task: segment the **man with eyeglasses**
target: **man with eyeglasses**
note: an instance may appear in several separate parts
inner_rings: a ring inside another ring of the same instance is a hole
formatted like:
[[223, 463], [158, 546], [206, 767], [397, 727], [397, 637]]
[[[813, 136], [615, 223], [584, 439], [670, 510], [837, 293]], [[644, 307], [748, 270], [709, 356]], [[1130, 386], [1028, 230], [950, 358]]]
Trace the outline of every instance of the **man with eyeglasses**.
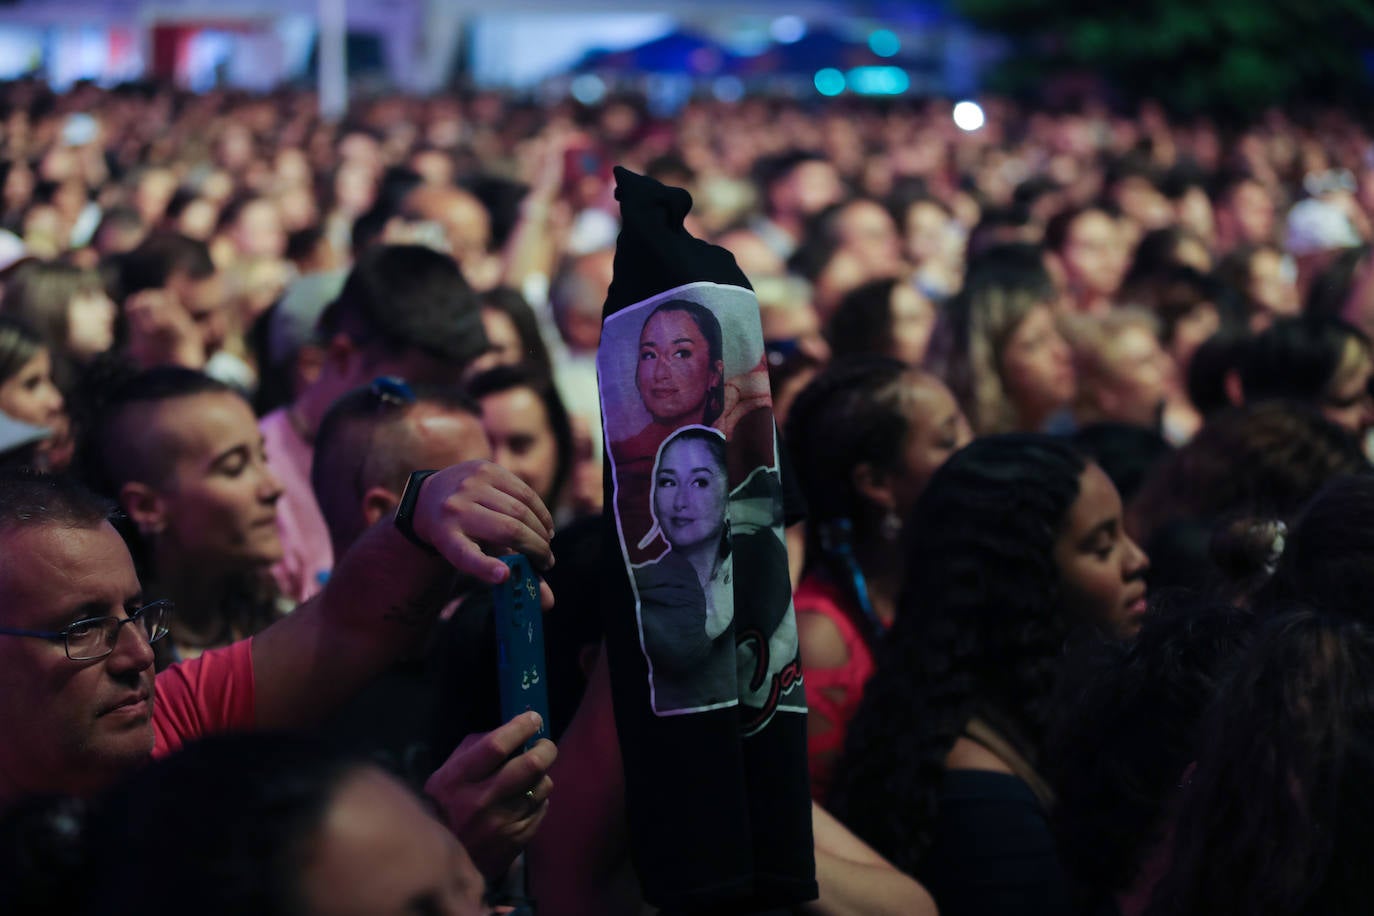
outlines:
[[[130, 553], [108, 519], [108, 505], [68, 479], [15, 471], [0, 471], [0, 772], [0, 808], [32, 794], [93, 794], [155, 755], [169, 753], [195, 737], [218, 730], [298, 727], [317, 719], [371, 679], [427, 629], [454, 585], [454, 570], [479, 584], [503, 581], [508, 569], [495, 555], [517, 549], [543, 568], [551, 564], [552, 519], [536, 495], [515, 477], [491, 463], [478, 461], [450, 467], [414, 482], [394, 520], [371, 527], [342, 559], [326, 591], [255, 637], [154, 674], [151, 642], [165, 633], [167, 605], [145, 605]], [[515, 751], [522, 739], [504, 733], [491, 738], [491, 753]], [[546, 778], [536, 761], [524, 762], [531, 791]]]

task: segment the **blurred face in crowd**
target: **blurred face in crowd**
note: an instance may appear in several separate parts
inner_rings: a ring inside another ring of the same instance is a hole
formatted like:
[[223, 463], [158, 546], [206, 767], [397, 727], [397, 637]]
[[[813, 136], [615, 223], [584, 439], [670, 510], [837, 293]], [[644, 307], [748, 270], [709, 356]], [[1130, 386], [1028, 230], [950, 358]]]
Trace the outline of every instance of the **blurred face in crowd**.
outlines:
[[116, 307], [102, 289], [82, 291], [74, 297], [69, 306], [66, 348], [76, 359], [86, 359], [104, 352], [113, 345]]
[[241, 125], [231, 124], [221, 136], [217, 149], [219, 165], [231, 172], [236, 172], [246, 167], [254, 156], [252, 133]]
[[1102, 377], [1093, 381], [1098, 399], [1106, 416], [1115, 421], [1153, 428], [1157, 425], [1161, 408], [1173, 385], [1175, 370], [1172, 360], [1160, 345], [1154, 333], [1146, 327], [1131, 326], [1124, 329], [1108, 343], [1102, 358], [1104, 363]]
[[763, 337], [766, 343], [792, 342], [799, 351], [820, 362], [828, 361], [830, 354], [829, 344], [823, 333], [820, 318], [814, 306], [808, 301], [789, 300], [784, 304], [765, 306], [760, 309]]
[[452, 159], [444, 153], [438, 150], [423, 150], [411, 157], [411, 167], [420, 174], [426, 183], [438, 186], [444, 186], [451, 185], [454, 180], [454, 164]]
[[1252, 299], [1268, 312], [1275, 315], [1296, 315], [1300, 310], [1299, 298], [1294, 277], [1286, 267], [1281, 253], [1276, 249], [1265, 247], [1256, 252], [1250, 263], [1250, 282], [1249, 293]]
[[163, 217], [177, 186], [176, 176], [170, 171], [165, 169], [150, 169], [141, 176], [135, 189], [133, 203], [145, 223], [151, 226]]
[[365, 164], [354, 162], [344, 162], [336, 172], [334, 179], [334, 194], [338, 207], [346, 214], [360, 215], [371, 207], [375, 198], [376, 189], [375, 172]]
[[1119, 225], [1107, 214], [1098, 210], [1088, 210], [1075, 219], [1069, 230], [1062, 255], [1066, 278], [1072, 288], [1081, 295], [1098, 297], [1113, 295], [1119, 287], [1127, 266], [1125, 247], [1122, 243]]
[[491, 445], [494, 461], [516, 475], [548, 503], [555, 495], [552, 491], [558, 465], [558, 446], [544, 403], [534, 391], [526, 387], [516, 387], [481, 398], [482, 422]]
[[641, 333], [636, 378], [637, 387], [646, 408], [656, 421], [670, 425], [702, 422], [706, 400], [710, 389], [723, 383], [723, 364], [721, 360], [712, 360], [708, 342], [690, 312], [666, 309], [654, 314], [646, 323]]
[[62, 425], [64, 421], [63, 398], [53, 381], [51, 359], [47, 349], [42, 348], [12, 376], [0, 383], [0, 411], [15, 419], [38, 426], [50, 428]]
[[[280, 218], [281, 226], [284, 232], [294, 232], [314, 226], [319, 222], [319, 213], [314, 193], [307, 187], [290, 187], [281, 192], [277, 198], [277, 208]], [[283, 255], [285, 252], [285, 237], [283, 237]]]
[[910, 207], [906, 215], [906, 255], [918, 266], [932, 260], [939, 260], [947, 254], [949, 227], [949, 216], [943, 208], [930, 201], [920, 201]]
[[1159, 190], [1148, 180], [1142, 177], [1133, 177], [1124, 180], [1118, 184], [1115, 190], [1117, 201], [1123, 213], [1146, 231], [1170, 226], [1175, 220], [1173, 209], [1169, 202]]
[[1214, 266], [1211, 255], [1205, 244], [1196, 237], [1190, 236], [1184, 236], [1179, 241], [1173, 253], [1174, 260], [1179, 264], [1193, 268], [1200, 273], [1207, 274], [1211, 272]]
[[217, 272], [201, 278], [192, 277], [185, 273], [175, 273], [167, 279], [167, 287], [188, 314], [201, 337], [207, 356], [212, 355], [222, 347], [229, 334], [228, 317], [222, 276]]
[[[154, 739], [152, 725], [153, 651], [140, 625], [121, 626], [113, 653], [101, 659], [74, 662], [67, 657], [62, 641], [0, 635], [0, 721], [5, 722], [5, 740], [0, 743], [0, 795], [47, 792], [88, 794], [149, 759]], [[54, 632], [85, 618], [128, 615], [140, 606], [140, 585], [129, 553], [116, 529], [104, 522], [91, 526], [44, 524], [10, 527], [0, 531], [0, 626]]]
[[876, 271], [889, 269], [896, 270], [901, 262], [901, 242], [894, 222], [891, 216], [883, 207], [872, 201], [859, 200], [848, 205], [838, 214], [837, 232], [841, 246], [855, 254], [863, 264]]
[[484, 329], [491, 349], [476, 360], [473, 364], [470, 371], [474, 374], [499, 366], [518, 365], [525, 357], [523, 344], [514, 323], [508, 314], [498, 309], [482, 308], [481, 315]]
[[774, 184], [772, 197], [774, 206], [780, 216], [804, 218], [815, 214], [842, 199], [844, 194], [837, 171], [830, 163], [819, 160], [804, 161], [794, 168], [789, 175]]
[[890, 300], [892, 349], [891, 356], [911, 366], [919, 366], [924, 361], [936, 320], [936, 310], [932, 302], [907, 282], [900, 282], [895, 286]]
[[235, 246], [241, 255], [252, 257], [266, 257], [279, 258], [285, 254], [286, 238], [280, 216], [274, 203], [266, 199], [257, 199], [247, 204], [240, 212], [233, 228], [232, 235]]
[[298, 889], [304, 912], [312, 916], [409, 916], [420, 913], [436, 916], [478, 916], [489, 912], [483, 905], [484, 881], [465, 850], [449, 830], [425, 809], [405, 786], [378, 768], [368, 766], [343, 780], [309, 843]]
[[1352, 336], [1347, 341], [1343, 355], [1320, 408], [1324, 417], [1362, 438], [1374, 425], [1374, 394], [1371, 390], [1371, 384], [1374, 380], [1374, 360], [1367, 345]]
[[1056, 327], [1051, 306], [1043, 305], [1032, 309], [1010, 335], [1001, 355], [1000, 365], [1004, 387], [1019, 417], [1036, 429], [1050, 414], [1072, 402], [1077, 389], [1070, 348]]
[[1191, 362], [1193, 355], [1201, 345], [1217, 333], [1221, 324], [1219, 311], [1212, 302], [1201, 302], [1176, 322], [1170, 344], [1170, 353], [1180, 373], [1184, 373]]
[[753, 281], [759, 278], [781, 276], [786, 273], [786, 267], [782, 259], [755, 233], [746, 229], [738, 229], [721, 235], [717, 240], [717, 244], [731, 252], [741, 270]]
[[192, 201], [182, 210], [177, 222], [177, 231], [189, 237], [202, 241], [208, 241], [213, 233], [218, 219], [219, 208], [217, 204], [207, 198], [201, 197]]
[[701, 441], [688, 439], [674, 441], [665, 447], [658, 463], [653, 486], [654, 513], [666, 539], [674, 550], [687, 550], [718, 544], [723, 533], [729, 489], [725, 468], [718, 464], [710, 447]]
[[1133, 636], [1140, 628], [1146, 609], [1146, 587], [1143, 577], [1149, 566], [1148, 557], [1124, 530], [1121, 499], [1113, 483], [1096, 464], [1089, 463], [1080, 477], [1078, 497], [1070, 509], [1055, 543], [1054, 558], [1062, 588], [1063, 611], [1073, 620], [1088, 622], [1117, 638]]
[[467, 192], [451, 187], [446, 188], [423, 186], [408, 196], [403, 210], [406, 218], [412, 221], [431, 222], [441, 227], [448, 246], [448, 253], [466, 270], [470, 270], [477, 259], [486, 255], [490, 236], [490, 218], [485, 208], [477, 198]]
[[1276, 223], [1275, 205], [1267, 190], [1259, 182], [1245, 181], [1235, 187], [1225, 205], [1230, 222], [1234, 225], [1238, 243], [1243, 244], [1270, 244], [1273, 240]]
[[1175, 204], [1175, 214], [1178, 224], [1195, 234], [1207, 246], [1211, 246], [1215, 239], [1215, 231], [1214, 216], [1210, 198], [1202, 188], [1194, 186], [1189, 188]]
[[918, 497], [935, 472], [956, 451], [969, 443], [973, 438], [971, 428], [952, 393], [937, 377], [924, 372], [908, 372], [904, 382], [905, 406], [909, 428], [902, 454], [903, 473], [893, 482], [894, 511], [903, 520], [909, 516]]
[[278, 533], [276, 504], [284, 489], [267, 465], [262, 438], [249, 405], [236, 394], [213, 392], [161, 401], [149, 409], [144, 430], [155, 437], [175, 458], [165, 479], [149, 486], [152, 498], [147, 501], [147, 511], [136, 517], [142, 527], [147, 521], [157, 533], [157, 543], [208, 572], [223, 572], [263, 568], [282, 558], [282, 548]]

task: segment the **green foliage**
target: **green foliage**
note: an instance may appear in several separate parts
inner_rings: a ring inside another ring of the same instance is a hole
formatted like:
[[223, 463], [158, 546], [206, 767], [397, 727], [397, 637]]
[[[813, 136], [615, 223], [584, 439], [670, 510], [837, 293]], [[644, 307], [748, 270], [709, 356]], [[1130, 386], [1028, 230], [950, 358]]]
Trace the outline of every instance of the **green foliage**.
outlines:
[[1089, 72], [1100, 75], [1129, 96], [1157, 98], [1178, 109], [1251, 112], [1268, 105], [1300, 102], [1337, 103], [1364, 100], [1372, 87], [1367, 60], [1374, 60], [1374, 0], [1125, 0], [952, 0], [955, 10], [981, 28], [1007, 36], [1012, 41], [1013, 55], [993, 78], [993, 85], [1012, 90], [1032, 90], [1054, 75]]

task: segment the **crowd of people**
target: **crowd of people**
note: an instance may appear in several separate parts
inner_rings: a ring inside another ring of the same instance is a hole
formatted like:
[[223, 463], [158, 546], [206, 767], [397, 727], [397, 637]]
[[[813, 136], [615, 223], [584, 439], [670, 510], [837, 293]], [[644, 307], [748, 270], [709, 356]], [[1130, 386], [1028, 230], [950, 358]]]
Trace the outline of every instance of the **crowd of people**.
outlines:
[[[0, 847], [0, 910], [19, 913], [473, 913], [531, 890], [541, 913], [639, 912], [598, 589], [607, 494], [633, 477], [648, 494], [628, 551], [660, 539], [665, 560], [636, 568], [644, 592], [685, 576], [707, 596], [705, 632], [649, 620], [664, 710], [712, 705], [716, 693], [676, 695], [676, 672], [714, 664], [732, 684], [735, 648], [710, 596], [751, 556], [748, 535], [730, 535], [725, 439], [775, 422], [790, 503], [787, 549], [804, 691], [819, 913], [1063, 914], [1354, 913], [1364, 909], [1374, 753], [1374, 626], [1364, 603], [1374, 575], [1374, 133], [1353, 114], [1316, 110], [1227, 123], [1093, 101], [1049, 110], [989, 99], [985, 127], [960, 131], [944, 102], [697, 101], [666, 117], [629, 95], [596, 105], [535, 104], [497, 94], [359, 99], [343, 122], [323, 121], [309, 92], [191, 94], [159, 86], [49, 88], [23, 80], [0, 86]], [[729, 252], [756, 292], [769, 386], [727, 387], [721, 324], [701, 306], [669, 300], [636, 329], [645, 427], [616, 438], [598, 386], [597, 355], [620, 229], [612, 165], [691, 192], [686, 231]], [[519, 550], [542, 571], [551, 721], [499, 717], [489, 593]]]

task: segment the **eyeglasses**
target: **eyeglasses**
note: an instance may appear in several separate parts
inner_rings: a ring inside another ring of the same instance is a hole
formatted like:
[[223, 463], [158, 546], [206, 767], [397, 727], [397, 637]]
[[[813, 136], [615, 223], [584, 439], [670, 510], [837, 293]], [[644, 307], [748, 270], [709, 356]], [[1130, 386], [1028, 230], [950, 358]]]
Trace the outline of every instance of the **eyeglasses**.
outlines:
[[63, 642], [67, 657], [74, 661], [95, 660], [109, 655], [114, 651], [122, 626], [139, 621], [150, 644], [162, 639], [169, 632], [168, 623], [175, 604], [170, 600], [162, 599], [147, 604], [124, 617], [105, 616], [80, 620], [58, 631], [43, 631], [8, 628], [0, 628], [0, 635], [31, 637]]

